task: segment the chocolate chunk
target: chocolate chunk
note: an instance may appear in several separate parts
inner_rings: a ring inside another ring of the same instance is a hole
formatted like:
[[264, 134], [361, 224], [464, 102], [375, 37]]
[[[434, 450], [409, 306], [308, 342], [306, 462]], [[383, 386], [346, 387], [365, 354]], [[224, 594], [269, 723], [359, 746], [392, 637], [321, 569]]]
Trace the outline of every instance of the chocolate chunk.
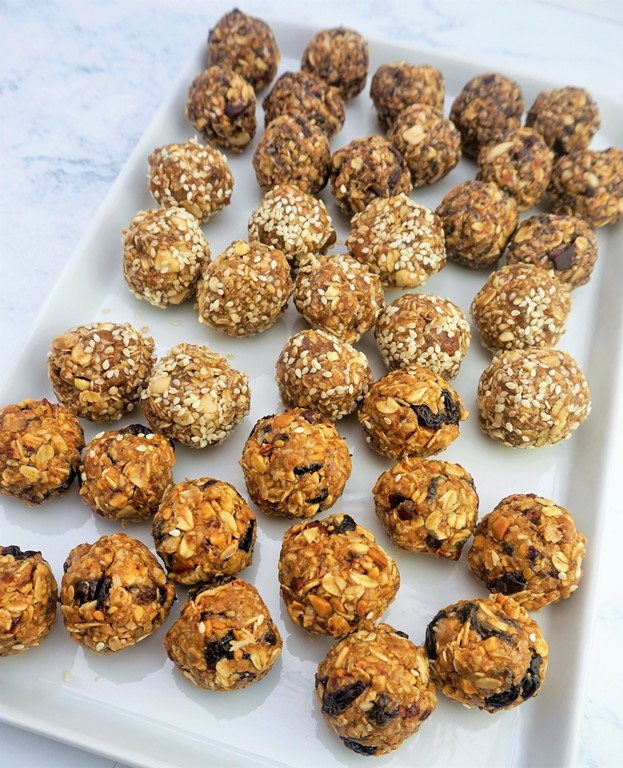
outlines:
[[366, 756], [370, 756], [375, 755], [378, 748], [377, 746], [370, 746], [364, 745], [354, 740], [346, 738], [342, 738], [342, 741], [347, 748], [358, 754]]
[[322, 713], [332, 717], [343, 711], [368, 688], [369, 684], [362, 681], [357, 682], [346, 685], [339, 688], [332, 692], [330, 692], [325, 688], [322, 700]]
[[229, 659], [233, 659], [233, 651], [230, 650], [230, 644], [235, 640], [233, 631], [229, 630], [223, 637], [206, 643], [204, 651], [204, 656], [206, 663], [210, 668], [214, 668], [219, 660], [223, 658]]
[[248, 110], [252, 103], [253, 102], [247, 101], [243, 101], [234, 103], [230, 102], [226, 103], [224, 110], [225, 115], [230, 119], [236, 118], [245, 111]]
[[255, 528], [256, 522], [252, 520], [246, 530], [244, 536], [240, 539], [238, 547], [241, 551], [249, 553], [253, 539], [253, 535]]
[[574, 243], [570, 243], [561, 250], [549, 252], [547, 255], [554, 268], [557, 270], [564, 270], [570, 268], [575, 265], [577, 253]]

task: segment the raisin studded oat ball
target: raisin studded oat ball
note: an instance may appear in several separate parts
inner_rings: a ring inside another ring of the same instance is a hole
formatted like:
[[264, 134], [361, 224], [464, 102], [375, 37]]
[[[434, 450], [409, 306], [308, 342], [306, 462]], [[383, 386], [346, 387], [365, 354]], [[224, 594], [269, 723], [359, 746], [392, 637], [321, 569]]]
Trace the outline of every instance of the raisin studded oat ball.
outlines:
[[475, 528], [473, 545], [468, 554], [468, 567], [477, 578], [484, 582], [489, 591], [510, 595], [529, 612], [570, 596], [578, 587], [582, 574], [582, 561], [585, 554], [585, 537], [579, 532], [569, 511], [551, 501], [532, 494], [516, 494], [504, 498], [493, 511], [483, 517]]
[[460, 558], [464, 544], [472, 534], [476, 523], [479, 501], [472, 476], [461, 465], [445, 461], [420, 459], [408, 455], [379, 477], [373, 489], [375, 511], [385, 531], [395, 545], [412, 552], [422, 552], [456, 561]]
[[512, 129], [520, 127], [524, 106], [522, 90], [516, 82], [500, 74], [486, 73], [474, 77], [465, 85], [452, 104], [450, 118], [455, 124], [461, 134], [463, 153], [475, 158], [483, 145], [497, 141], [501, 135]]
[[600, 119], [597, 105], [588, 91], [578, 87], [567, 86], [561, 88], [540, 92], [526, 115], [526, 125], [532, 127], [542, 135], [547, 144], [558, 155], [586, 148], [600, 127]]
[[351, 345], [324, 331], [311, 329], [299, 332], [288, 340], [281, 351], [276, 366], [276, 376], [281, 399], [288, 408], [300, 407], [315, 409], [331, 420], [337, 420], [354, 411], [368, 390], [373, 378], [371, 369], [366, 356]]
[[208, 40], [207, 59], [208, 66], [218, 65], [229, 66], [243, 77], [258, 91], [267, 87], [276, 74], [281, 57], [273, 32], [264, 21], [246, 14], [237, 9], [223, 15], [209, 32]]
[[437, 374], [447, 379], [452, 379], [458, 374], [461, 363], [467, 352], [471, 338], [470, 326], [462, 310], [449, 299], [430, 294], [406, 293], [394, 300], [380, 313], [375, 326], [375, 337], [385, 364], [389, 370], [401, 369], [409, 371], [414, 367], [424, 365]]
[[603, 150], [580, 150], [560, 157], [554, 165], [548, 192], [552, 212], [556, 214], [577, 216], [584, 219], [595, 228], [613, 224], [623, 216], [623, 151], [619, 148], [611, 148]]
[[430, 678], [428, 659], [422, 649], [409, 640], [407, 635], [386, 624], [364, 622], [360, 628], [335, 643], [319, 665], [315, 677], [315, 693], [326, 723], [340, 738], [345, 746], [357, 754], [378, 756], [391, 752], [419, 730], [420, 726], [435, 709], [437, 702], [435, 687]]
[[439, 271], [446, 265], [446, 254], [443, 231], [440, 218], [431, 210], [414, 202], [404, 193], [387, 198], [374, 200], [364, 210], [353, 217], [349, 236], [346, 241], [346, 246], [352, 256], [369, 267], [372, 272], [379, 275], [384, 286], [405, 288], [422, 286], [431, 275]]
[[448, 258], [464, 266], [477, 269], [490, 267], [498, 261], [507, 243], [517, 227], [518, 213], [516, 200], [502, 190], [495, 183], [476, 180], [469, 180], [453, 188], [443, 199], [435, 211], [441, 220], [445, 237], [446, 254]]
[[364, 620], [373, 621], [380, 618], [394, 599], [400, 584], [400, 578], [395, 562], [377, 543], [370, 532], [356, 523], [351, 516], [344, 514], [333, 514], [320, 521], [303, 521], [292, 526], [285, 532], [279, 559], [279, 579], [282, 595], [288, 614], [294, 623], [309, 632], [339, 637], [358, 627]]
[[164, 642], [165, 650], [178, 669], [188, 680], [201, 689], [222, 692], [244, 688], [266, 676], [281, 653], [282, 641], [279, 631], [256, 588], [239, 578], [219, 584], [204, 586], [190, 593], [178, 618], [166, 634]]
[[192, 214], [202, 223], [230, 204], [234, 181], [225, 154], [209, 144], [201, 145], [194, 138], [185, 142], [168, 144], [154, 150], [148, 159], [149, 167], [148, 178], [150, 191], [156, 203], [163, 208], [174, 206], [184, 208]]
[[402, 61], [392, 63], [381, 65], [372, 77], [370, 95], [380, 122], [384, 129], [389, 130], [400, 113], [406, 108], [412, 105], [429, 105], [441, 118], [444, 106], [445, 84], [441, 70], [429, 65], [415, 65]]
[[64, 623], [73, 640], [98, 654], [109, 654], [128, 648], [152, 634], [166, 620], [175, 596], [175, 590], [156, 558], [142, 542], [123, 533], [100, 537], [94, 544], [83, 543], [72, 549], [64, 563], [60, 599]]
[[226, 482], [207, 477], [187, 480], [170, 487], [164, 496], [154, 517], [152, 531], [157, 552], [163, 561], [171, 580], [179, 584], [192, 585], [208, 582], [223, 576], [233, 576], [251, 564], [256, 536], [256, 518], [247, 503], [232, 485]]
[[0, 658], [21, 653], [37, 646], [47, 637], [56, 617], [56, 606], [58, 599], [57, 583], [48, 562], [36, 551], [23, 551], [16, 545], [0, 546]]
[[549, 271], [529, 263], [517, 263], [504, 266], [493, 272], [473, 299], [470, 312], [479, 332], [482, 344], [496, 354], [504, 350], [555, 346], [564, 333], [566, 321], [571, 308], [571, 301], [567, 287]]
[[332, 154], [330, 166], [331, 187], [334, 198], [339, 209], [348, 217], [363, 210], [373, 201], [379, 198], [388, 198], [403, 193], [407, 196], [412, 190], [410, 174], [404, 159], [391, 143], [382, 136], [374, 135], [355, 139]]
[[81, 451], [85, 444], [82, 426], [70, 409], [44, 399], [39, 401], [27, 400], [0, 408], [0, 493], [20, 499], [30, 506], [38, 504], [53, 496], [60, 495], [67, 491], [77, 474]]
[[133, 410], [140, 398], [155, 362], [153, 337], [141, 335], [130, 323], [117, 324], [102, 321], [72, 328], [52, 341], [48, 355], [48, 372], [52, 387], [58, 400], [81, 417], [96, 422], [106, 422], [119, 419], [125, 413]]
[[367, 42], [356, 30], [340, 27], [322, 30], [315, 35], [304, 50], [301, 60], [301, 70], [314, 74], [336, 88], [344, 99], [353, 98], [364, 89], [367, 78], [369, 62], [369, 47]]
[[145, 300], [154, 306], [163, 307], [180, 304], [194, 295], [197, 281], [204, 265], [210, 258], [210, 248], [196, 217], [183, 208], [173, 206], [169, 208], [140, 211], [133, 218], [128, 228], [123, 231], [123, 274], [130, 290], [136, 298]]
[[501, 444], [513, 447], [528, 448], [552, 445], [571, 436], [572, 432], [584, 421], [590, 412], [591, 404], [589, 388], [581, 368], [569, 353], [553, 348], [544, 347], [503, 352], [493, 360], [480, 377], [477, 393], [480, 429]]
[[185, 106], [186, 117], [207, 141], [236, 153], [242, 152], [251, 142], [256, 132], [256, 99], [253, 86], [231, 67], [215, 65], [197, 75], [190, 86]]
[[133, 424], [117, 431], [102, 432], [95, 436], [86, 447], [79, 473], [80, 498], [96, 513], [108, 519], [118, 521], [123, 525], [128, 522], [139, 522], [152, 516], [157, 510], [164, 493], [172, 481], [172, 469], [175, 463], [175, 454], [172, 444], [167, 438], [155, 433], [149, 428], [140, 424]]
[[360, 340], [361, 336], [373, 327], [379, 313], [385, 305], [383, 288], [380, 278], [364, 264], [346, 254], [309, 256], [302, 261], [296, 279], [293, 297], [297, 310], [311, 327], [327, 331], [342, 340], [353, 344]]
[[289, 263], [281, 251], [261, 243], [238, 240], [233, 242], [205, 268], [197, 288], [197, 302], [199, 321], [230, 336], [247, 336], [262, 332], [274, 324], [286, 308], [293, 289]]
[[342, 494], [352, 470], [352, 463], [347, 444], [330, 420], [312, 409], [297, 408], [262, 418], [257, 422], [245, 444], [240, 462], [249, 496], [265, 514], [294, 518], [309, 518], [332, 506]]
[[598, 255], [598, 240], [594, 229], [583, 219], [571, 216], [560, 216], [552, 214], [537, 214], [522, 221], [507, 245], [505, 256], [508, 264], [523, 263], [530, 263], [548, 270], [553, 274], [570, 290], [589, 282]]
[[424, 457], [436, 454], [448, 447], [459, 435], [459, 424], [469, 416], [468, 412], [464, 410], [461, 399], [445, 380], [424, 366], [414, 366], [410, 373], [402, 370], [390, 372], [376, 381], [364, 398], [357, 414], [367, 443], [378, 452], [394, 460], [409, 456]]
[[182, 343], [172, 348], [157, 364], [143, 394], [143, 407], [146, 417], [153, 429], [191, 448], [202, 448], [222, 442], [248, 413], [250, 405], [250, 393], [247, 375], [231, 367], [225, 357], [202, 346]]

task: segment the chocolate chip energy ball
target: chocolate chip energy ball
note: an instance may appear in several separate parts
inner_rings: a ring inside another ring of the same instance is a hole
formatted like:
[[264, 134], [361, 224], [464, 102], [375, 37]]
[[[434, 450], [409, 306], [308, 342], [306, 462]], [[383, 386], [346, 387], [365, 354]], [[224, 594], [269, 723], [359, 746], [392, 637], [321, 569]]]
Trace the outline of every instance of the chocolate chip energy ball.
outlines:
[[246, 502], [233, 486], [226, 482], [207, 477], [187, 480], [170, 487], [164, 496], [154, 517], [152, 529], [156, 550], [164, 563], [170, 579], [178, 584], [193, 585], [208, 582], [223, 576], [233, 576], [251, 564], [256, 536], [256, 517]]
[[480, 427], [488, 435], [501, 444], [513, 447], [531, 448], [552, 445], [571, 436], [589, 414], [591, 405], [589, 388], [582, 370], [570, 354], [557, 349], [544, 347], [504, 352], [493, 360], [480, 377], [477, 394]]
[[56, 618], [56, 606], [58, 599], [57, 583], [48, 562], [36, 551], [22, 551], [17, 545], [0, 546], [0, 658], [21, 653], [37, 646], [47, 637]]
[[119, 324], [104, 322], [74, 327], [54, 339], [51, 344], [48, 355], [48, 372], [52, 387], [58, 400], [83, 418], [98, 422], [106, 422], [119, 419], [125, 413], [133, 410], [140, 398], [155, 362], [153, 337], [141, 335], [130, 323]]
[[81, 451], [85, 444], [82, 426], [69, 408], [44, 400], [39, 401], [27, 400], [0, 408], [0, 493], [20, 499], [30, 506], [38, 504], [53, 496], [60, 495], [67, 491], [74, 479], [78, 470]]
[[429, 277], [442, 269], [446, 262], [446, 253], [441, 219], [431, 210], [414, 202], [404, 193], [387, 198], [374, 200], [364, 210], [353, 217], [346, 245], [352, 256], [369, 267], [372, 272], [379, 275], [384, 286], [404, 288], [422, 286]]
[[468, 707], [475, 707], [492, 713], [513, 708], [540, 692], [546, 672], [548, 660], [548, 647], [538, 625], [520, 605], [511, 598], [501, 594], [496, 594], [486, 598], [478, 598], [470, 601], [462, 600], [439, 611], [427, 627], [425, 649], [429, 658], [431, 677], [443, 694]]
[[96, 513], [108, 519], [118, 521], [123, 525], [129, 522], [139, 522], [152, 516], [157, 510], [165, 491], [172, 482], [172, 469], [175, 463], [175, 453], [169, 440], [140, 424], [133, 424], [120, 430], [99, 433], [86, 447], [79, 473], [80, 498]]
[[324, 634], [340, 637], [358, 627], [364, 620], [373, 621], [380, 618], [394, 599], [400, 584], [400, 578], [395, 562], [377, 543], [370, 532], [356, 523], [351, 516], [344, 514], [333, 514], [320, 521], [304, 521], [291, 526], [284, 535], [279, 561], [279, 580], [283, 599], [290, 617], [295, 624], [309, 632]]
[[205, 586], [191, 593], [184, 604], [179, 617], [166, 634], [164, 642], [165, 650], [180, 672], [198, 688], [221, 692], [244, 688], [266, 676], [281, 653], [282, 643], [280, 633], [256, 588], [240, 579], [235, 579], [217, 585]]
[[582, 575], [582, 561], [585, 554], [585, 537], [579, 532], [569, 511], [551, 501], [532, 494], [514, 494], [503, 499], [492, 512], [483, 517], [476, 528], [472, 547], [468, 554], [468, 567], [476, 577], [483, 581], [489, 591], [510, 595], [528, 611], [537, 610], [546, 605], [568, 597], [577, 589]]
[[261, 243], [238, 240], [232, 243], [205, 268], [197, 288], [197, 305], [200, 322], [228, 335], [242, 337], [262, 332], [274, 324], [286, 308], [293, 289], [289, 263], [281, 251]]
[[63, 621], [73, 640], [98, 654], [109, 654], [128, 648], [152, 634], [165, 621], [175, 597], [175, 590], [155, 557], [142, 542], [123, 533], [116, 533], [109, 536], [103, 536], [93, 544], [83, 543], [71, 550], [64, 564], [60, 598]]
[[301, 408], [291, 410], [262, 418], [257, 422], [245, 444], [240, 463], [250, 497], [266, 514], [294, 518], [308, 518], [332, 506], [342, 494], [352, 470], [351, 457], [346, 443], [332, 423], [317, 411]]
[[461, 399], [445, 380], [424, 366], [418, 366], [409, 371], [392, 371], [375, 382], [362, 402], [358, 415], [367, 443], [378, 452], [394, 460], [409, 456], [424, 457], [436, 454], [448, 447], [459, 435], [459, 423], [468, 417], [468, 412], [464, 410]]
[[444, 106], [445, 84], [441, 70], [429, 65], [415, 65], [402, 61], [380, 65], [373, 76], [371, 83], [370, 96], [378, 115], [379, 122], [388, 131], [400, 113], [412, 104], [429, 105], [441, 118]]
[[526, 115], [526, 125], [532, 127], [542, 135], [547, 144], [558, 155], [587, 148], [600, 126], [600, 119], [597, 105], [588, 91], [578, 87], [567, 86], [561, 88], [540, 92]]
[[369, 47], [367, 41], [356, 31], [343, 27], [322, 30], [316, 34], [304, 50], [301, 60], [301, 70], [315, 74], [337, 89], [344, 99], [353, 98], [364, 89], [367, 78], [369, 62]]
[[208, 39], [207, 60], [208, 66], [217, 65], [229, 66], [241, 75], [258, 91], [267, 87], [276, 74], [281, 56], [273, 32], [264, 21], [246, 14], [237, 9], [233, 10], [221, 17], [209, 33]]
[[152, 428], [168, 437], [192, 448], [202, 448], [222, 442], [248, 413], [250, 405], [250, 393], [247, 375], [231, 367], [225, 357], [203, 346], [181, 343], [170, 350], [157, 364], [143, 394], [143, 409]]
[[364, 622], [362, 626], [334, 644], [319, 665], [315, 678], [315, 693], [326, 723], [340, 738], [347, 748], [360, 755], [380, 755], [389, 753], [418, 731], [420, 726], [436, 708], [437, 700], [434, 685], [430, 679], [428, 660], [423, 650], [410, 641], [405, 633], [397, 631], [389, 625]]

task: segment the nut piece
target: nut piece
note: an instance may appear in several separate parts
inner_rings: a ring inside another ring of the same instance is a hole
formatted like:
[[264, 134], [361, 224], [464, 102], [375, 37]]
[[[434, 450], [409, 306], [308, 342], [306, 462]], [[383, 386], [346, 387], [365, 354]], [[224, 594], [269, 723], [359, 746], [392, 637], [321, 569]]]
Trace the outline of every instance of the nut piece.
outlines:
[[430, 106], [441, 118], [444, 106], [445, 84], [441, 70], [429, 65], [415, 65], [402, 61], [381, 65], [371, 79], [370, 97], [376, 109], [379, 121], [385, 130], [389, 130], [400, 113], [406, 108], [416, 104]]
[[588, 147], [594, 135], [600, 129], [600, 119], [597, 105], [589, 93], [583, 88], [567, 86], [566, 87], [540, 92], [528, 112], [526, 118], [526, 125], [532, 127], [540, 133], [549, 147], [558, 155], [564, 154]]
[[353, 98], [361, 92], [366, 84], [369, 62], [369, 49], [367, 41], [356, 31], [343, 27], [322, 30], [316, 34], [304, 50], [301, 60], [301, 70], [314, 74], [336, 88], [344, 99]]

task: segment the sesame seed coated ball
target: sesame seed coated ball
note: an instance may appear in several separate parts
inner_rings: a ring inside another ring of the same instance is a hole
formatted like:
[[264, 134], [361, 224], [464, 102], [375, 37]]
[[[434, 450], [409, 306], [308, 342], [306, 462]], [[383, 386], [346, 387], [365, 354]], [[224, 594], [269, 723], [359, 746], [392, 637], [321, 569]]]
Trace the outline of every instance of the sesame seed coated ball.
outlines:
[[349, 99], [359, 94], [365, 86], [367, 78], [369, 62], [369, 47], [367, 41], [356, 31], [343, 27], [338, 27], [320, 31], [312, 39], [305, 49], [301, 59], [301, 70], [315, 74], [337, 89], [344, 99]]
[[441, 117], [443, 112], [445, 93], [445, 83], [441, 70], [429, 65], [415, 65], [402, 61], [381, 65], [372, 77], [370, 95], [378, 116], [379, 122], [388, 131], [400, 113], [412, 104], [429, 105]]
[[578, 87], [567, 86], [561, 88], [540, 92], [526, 115], [526, 125], [532, 127], [542, 135], [547, 144], [558, 155], [563, 154], [588, 147], [595, 133], [599, 130], [600, 122], [598, 107], [588, 91]]

